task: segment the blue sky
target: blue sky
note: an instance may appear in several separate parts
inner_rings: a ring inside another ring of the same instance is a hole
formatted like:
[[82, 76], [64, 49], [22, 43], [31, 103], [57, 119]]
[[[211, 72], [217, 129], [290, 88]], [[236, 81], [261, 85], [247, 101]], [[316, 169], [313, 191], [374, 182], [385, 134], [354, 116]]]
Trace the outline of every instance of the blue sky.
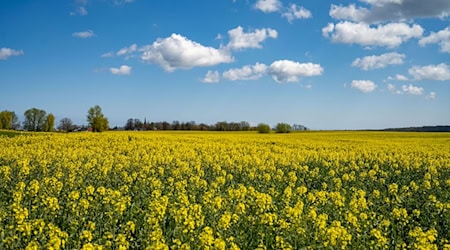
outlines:
[[57, 120], [67, 117], [77, 124], [85, 124], [88, 108], [99, 104], [112, 126], [123, 126], [128, 118], [155, 121], [193, 121], [211, 124], [220, 121], [248, 121], [252, 124], [263, 122], [274, 125], [278, 122], [302, 124], [313, 129], [358, 129], [450, 124], [450, 2], [446, 0], [356, 0], [350, 1], [304, 0], [300, 1], [262, 0], [174, 0], [156, 1], [134, 0], [74, 0], [60, 1], [25, 0], [21, 1], [1, 1], [0, 9], [0, 109], [14, 111], [21, 117], [25, 110], [35, 107], [54, 114]]

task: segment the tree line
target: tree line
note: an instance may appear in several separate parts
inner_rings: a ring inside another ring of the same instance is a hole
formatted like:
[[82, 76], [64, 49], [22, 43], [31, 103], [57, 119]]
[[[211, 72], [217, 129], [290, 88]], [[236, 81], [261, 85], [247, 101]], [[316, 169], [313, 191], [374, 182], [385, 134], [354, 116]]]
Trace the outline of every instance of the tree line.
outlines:
[[[278, 123], [273, 129], [267, 124], [261, 123], [256, 126], [251, 126], [249, 122], [245, 121], [237, 122], [231, 122], [221, 121], [211, 125], [203, 123], [197, 124], [195, 121], [185, 122], [174, 121], [170, 123], [166, 121], [158, 122], [148, 122], [145, 118], [143, 122], [137, 118], [129, 118], [123, 127], [115, 127], [114, 130], [136, 130], [140, 131], [153, 130], [171, 130], [214, 131], [257, 131], [261, 133], [268, 133], [272, 130], [281, 133], [287, 133], [293, 131], [298, 131], [307, 130], [306, 126], [295, 124], [292, 126], [286, 123]], [[7, 110], [0, 112], [0, 129], [15, 130], [22, 129], [28, 131], [41, 131], [50, 132], [55, 131], [55, 116], [51, 113], [47, 114], [45, 110], [34, 108], [24, 111], [24, 119], [22, 127], [17, 116], [13, 111]], [[100, 106], [97, 105], [88, 109], [86, 119], [88, 126], [81, 126], [74, 124], [70, 118], [65, 117], [60, 120], [56, 130], [65, 132], [82, 131], [102, 132], [110, 129], [108, 120], [103, 113]]]

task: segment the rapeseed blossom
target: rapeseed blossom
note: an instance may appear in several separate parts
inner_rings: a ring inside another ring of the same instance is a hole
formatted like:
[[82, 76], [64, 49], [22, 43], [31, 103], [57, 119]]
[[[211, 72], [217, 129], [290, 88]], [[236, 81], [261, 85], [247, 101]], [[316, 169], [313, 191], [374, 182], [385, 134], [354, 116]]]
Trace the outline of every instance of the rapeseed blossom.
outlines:
[[450, 135], [444, 134], [357, 132], [317, 132], [261, 135], [254, 133], [180, 133], [159, 132], [109, 132], [100, 134], [86, 133], [32, 133], [10, 138], [0, 137], [0, 249], [322, 249], [388, 249], [397, 248], [420, 249], [450, 249], [449, 235], [450, 227]]

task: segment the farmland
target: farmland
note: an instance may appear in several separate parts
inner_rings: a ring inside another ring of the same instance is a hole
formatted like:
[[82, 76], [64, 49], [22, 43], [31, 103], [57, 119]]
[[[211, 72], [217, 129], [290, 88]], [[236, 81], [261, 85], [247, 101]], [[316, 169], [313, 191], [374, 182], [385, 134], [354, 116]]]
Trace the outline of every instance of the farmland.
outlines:
[[450, 133], [351, 132], [308, 132], [284, 134], [259, 134], [248, 132], [106, 132], [102, 133], [26, 133], [14, 137], [0, 136], [0, 249], [7, 249], [279, 249], [369, 249], [409, 248], [414, 249], [450, 249]]

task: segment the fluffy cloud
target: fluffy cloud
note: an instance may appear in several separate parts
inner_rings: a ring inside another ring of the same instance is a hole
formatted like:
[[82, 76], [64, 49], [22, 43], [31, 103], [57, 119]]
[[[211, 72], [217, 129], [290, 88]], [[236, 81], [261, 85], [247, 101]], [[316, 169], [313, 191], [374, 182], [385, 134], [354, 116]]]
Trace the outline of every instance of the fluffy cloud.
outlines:
[[202, 80], [202, 82], [209, 83], [215, 83], [219, 82], [219, 72], [217, 71], [212, 71], [210, 69]]
[[351, 84], [351, 87], [356, 89], [364, 93], [369, 93], [373, 91], [377, 88], [377, 85], [373, 82], [369, 80], [353, 80]]
[[423, 95], [424, 91], [425, 90], [421, 87], [414, 86], [410, 84], [408, 85], [402, 85], [402, 89], [403, 93], [411, 95]]
[[163, 39], [159, 38], [151, 45], [147, 45], [139, 50], [143, 52], [141, 59], [146, 62], [159, 64], [162, 67], [168, 72], [172, 72], [177, 69], [189, 69], [193, 67], [210, 66], [216, 65], [222, 63], [228, 63], [234, 60], [230, 54], [224, 50], [220, 50], [210, 47], [206, 47], [196, 42], [190, 40], [185, 37], [178, 34], [172, 34], [171, 36]]
[[334, 42], [353, 44], [359, 44], [365, 46], [383, 46], [393, 48], [412, 38], [416, 38], [421, 37], [423, 33], [423, 29], [421, 26], [416, 24], [410, 25], [403, 23], [390, 23], [383, 25], [377, 25], [376, 27], [372, 27], [368, 24], [364, 23], [357, 23], [345, 21], [338, 23], [335, 25], [331, 23], [322, 29], [322, 33], [325, 37], [329, 37]]
[[248, 48], [262, 48], [260, 43], [269, 38], [277, 38], [278, 34], [276, 30], [263, 28], [264, 29], [258, 29], [253, 32], [245, 33], [244, 34], [243, 27], [239, 26], [236, 28], [228, 31], [229, 37], [230, 37], [230, 41], [227, 47], [231, 49], [236, 50]]
[[296, 4], [291, 4], [289, 8], [283, 13], [282, 14], [283, 17], [287, 18], [288, 22], [292, 23], [295, 19], [307, 19], [312, 17], [312, 15], [310, 11], [301, 6], [297, 6]]
[[428, 44], [439, 44], [441, 52], [450, 53], [450, 27], [448, 27], [436, 33], [432, 32], [430, 35], [419, 40], [419, 45], [424, 46]]
[[388, 80], [404, 81], [408, 81], [409, 79], [405, 76], [400, 74], [396, 74], [394, 77], [390, 76], [389, 75]]
[[408, 72], [415, 80], [436, 80], [443, 81], [450, 80], [450, 66], [446, 64], [442, 63], [437, 65], [417, 66], [412, 67]]
[[109, 69], [112, 74], [119, 75], [127, 75], [131, 74], [132, 67], [125, 65], [121, 65], [120, 68], [111, 68]]
[[436, 93], [434, 92], [430, 92], [425, 98], [428, 100], [434, 100], [436, 97]]
[[353, 61], [352, 66], [354, 66], [360, 68], [364, 70], [369, 70], [374, 69], [383, 68], [389, 65], [402, 64], [403, 64], [403, 60], [406, 56], [404, 54], [394, 53], [387, 53], [377, 56], [373, 55], [371, 56], [367, 56], [362, 58], [358, 58]]
[[74, 37], [83, 38], [88, 38], [96, 35], [94, 33], [92, 30], [86, 30], [88, 31], [76, 32], [72, 33], [73, 38]]
[[255, 3], [254, 7], [259, 10], [266, 13], [276, 12], [282, 8], [282, 4], [280, 0], [259, 0]]
[[16, 50], [9, 48], [1, 48], [0, 51], [0, 60], [5, 60], [12, 56], [19, 56], [24, 54], [23, 50]]
[[125, 47], [119, 50], [116, 54], [118, 56], [129, 55], [134, 52], [137, 51], [137, 44], [133, 44], [128, 47]]
[[237, 80], [255, 80], [261, 78], [265, 73], [266, 75], [267, 69], [268, 68], [265, 64], [257, 63], [254, 65], [247, 65], [239, 69], [231, 69], [224, 72], [223, 75], [224, 78], [234, 81]]
[[276, 82], [280, 83], [283, 82], [298, 82], [301, 77], [307, 77], [321, 75], [323, 72], [323, 68], [319, 64], [307, 63], [301, 63], [288, 60], [279, 60], [272, 63], [268, 69], [268, 72]]
[[417, 18], [430, 17], [438, 17], [442, 18], [450, 15], [450, 1], [446, 0], [430, 0], [426, 1], [414, 0], [360, 0], [367, 4], [369, 8], [363, 7], [356, 7], [354, 3], [347, 6], [338, 5], [340, 6], [332, 5], [330, 9], [330, 16], [336, 19], [347, 20], [359, 22], [365, 22], [369, 23], [391, 21], [399, 21]]

